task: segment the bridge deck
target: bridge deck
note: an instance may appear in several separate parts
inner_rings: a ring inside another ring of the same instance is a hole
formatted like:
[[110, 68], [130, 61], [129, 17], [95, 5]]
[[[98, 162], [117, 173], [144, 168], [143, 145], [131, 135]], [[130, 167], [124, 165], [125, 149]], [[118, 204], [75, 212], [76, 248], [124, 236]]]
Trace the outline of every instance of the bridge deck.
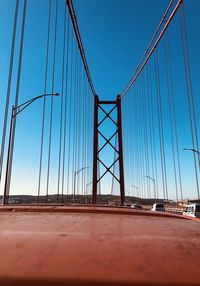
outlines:
[[112, 285], [200, 285], [199, 275], [200, 263], [200, 245], [199, 241], [200, 233], [200, 222], [186, 219], [173, 215], [151, 213], [128, 209], [124, 209], [89, 207], [58, 207], [0, 207], [0, 285]]

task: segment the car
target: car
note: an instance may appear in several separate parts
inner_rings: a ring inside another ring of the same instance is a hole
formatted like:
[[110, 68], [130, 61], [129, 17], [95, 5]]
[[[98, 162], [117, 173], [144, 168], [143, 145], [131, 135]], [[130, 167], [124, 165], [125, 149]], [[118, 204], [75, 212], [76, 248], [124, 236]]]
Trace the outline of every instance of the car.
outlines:
[[163, 203], [154, 203], [152, 208], [151, 211], [156, 211], [165, 212], [165, 208]]
[[125, 202], [124, 205], [124, 207], [131, 207], [131, 204], [127, 202]]
[[187, 206], [185, 212], [184, 210], [183, 215], [189, 216], [193, 217], [200, 218], [200, 204], [198, 203], [193, 203], [195, 204], [191, 204]]
[[131, 208], [139, 209], [142, 209], [142, 206], [137, 204], [133, 204], [132, 203]]

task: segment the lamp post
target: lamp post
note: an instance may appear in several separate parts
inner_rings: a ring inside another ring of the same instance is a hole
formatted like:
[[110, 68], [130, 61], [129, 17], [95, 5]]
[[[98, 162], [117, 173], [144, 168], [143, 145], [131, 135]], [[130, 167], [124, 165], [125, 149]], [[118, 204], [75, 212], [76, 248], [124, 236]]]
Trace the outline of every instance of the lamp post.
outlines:
[[154, 199], [156, 204], [156, 194], [155, 183], [155, 179], [147, 175], [145, 176], [143, 177], [145, 177], [152, 181], [154, 186], [154, 196], [155, 198]]
[[39, 95], [30, 99], [27, 101], [17, 106], [12, 106], [11, 118], [10, 123], [10, 128], [9, 135], [8, 148], [7, 159], [6, 168], [5, 181], [3, 198], [2, 203], [3, 205], [7, 203], [7, 196], [9, 196], [10, 188], [11, 175], [12, 165], [12, 154], [14, 146], [15, 134], [15, 130], [14, 125], [16, 121], [16, 116], [20, 113], [35, 101], [38, 99], [48, 96], [59, 96], [59, 93], [47, 93], [49, 94], [45, 94]]
[[194, 153], [195, 166], [195, 170], [196, 182], [197, 190], [198, 198], [200, 198], [199, 188], [198, 173], [197, 175], [196, 163], [195, 152], [198, 156], [199, 170], [200, 172], [200, 151], [197, 150], [193, 148], [184, 148], [184, 150], [191, 151]]
[[125, 189], [126, 193], [127, 191], [128, 197], [130, 197], [130, 191], [127, 189]]
[[197, 153], [200, 157], [200, 151], [197, 150], [192, 148], [184, 148], [184, 150], [186, 150], [191, 151]]
[[74, 174], [74, 181], [73, 196], [73, 205], [75, 201], [75, 197], [76, 185], [76, 176], [82, 171], [86, 169], [89, 169], [91, 167], [83, 167], [80, 169], [75, 171]]
[[189, 151], [193, 151], [192, 152], [197, 154], [198, 156], [199, 169], [200, 171], [200, 151], [197, 150], [192, 148], [184, 148], [183, 150]]
[[138, 204], [139, 194], [139, 187], [138, 187], [134, 185], [130, 185], [133, 187], [137, 190], [137, 202]]
[[[92, 184], [94, 182], [89, 182], [91, 183], [87, 183], [86, 186], [86, 197], [87, 199], [88, 190], [88, 186]], [[87, 204], [87, 201], [86, 202]]]

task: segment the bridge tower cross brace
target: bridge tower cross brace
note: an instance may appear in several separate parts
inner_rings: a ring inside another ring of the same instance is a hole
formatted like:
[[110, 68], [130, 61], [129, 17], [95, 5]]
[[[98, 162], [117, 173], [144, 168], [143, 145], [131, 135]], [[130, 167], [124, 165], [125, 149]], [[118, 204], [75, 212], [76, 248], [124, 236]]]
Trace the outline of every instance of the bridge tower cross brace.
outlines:
[[[125, 201], [124, 173], [123, 158], [122, 130], [121, 106], [121, 99], [119, 95], [117, 97], [115, 101], [100, 101], [96, 94], [94, 102], [94, 125], [93, 148], [93, 179], [92, 200], [92, 204], [97, 204], [97, 187], [103, 177], [109, 172], [118, 182], [120, 186], [120, 197], [121, 205], [123, 205]], [[117, 157], [112, 164], [108, 168], [105, 164], [100, 158], [100, 153], [108, 143], [112, 147], [117, 154]], [[116, 126], [116, 130], [113, 134], [108, 140], [99, 129], [100, 125], [106, 120], [111, 120]], [[116, 177], [111, 170], [117, 161], [119, 161], [119, 178]], [[106, 170], [98, 179], [98, 161], [106, 168]], [[99, 135], [101, 135], [106, 141], [104, 145], [99, 149]], [[118, 145], [117, 143], [118, 149], [110, 142], [115, 135], [117, 135]], [[112, 119], [110, 115], [116, 108], [117, 110], [117, 117], [116, 122]], [[99, 122], [99, 109], [105, 113], [105, 117]], [[109, 105], [113, 106], [110, 112], [106, 112], [103, 107], [105, 105]]]

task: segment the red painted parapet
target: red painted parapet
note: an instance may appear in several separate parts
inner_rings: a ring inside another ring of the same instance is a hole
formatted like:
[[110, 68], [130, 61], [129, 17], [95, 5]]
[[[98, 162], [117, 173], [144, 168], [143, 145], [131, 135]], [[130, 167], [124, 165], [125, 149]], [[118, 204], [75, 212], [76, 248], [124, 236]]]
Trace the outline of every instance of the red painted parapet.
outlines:
[[0, 245], [0, 285], [76, 285], [188, 285], [199, 285], [200, 253], [200, 226], [199, 222], [189, 220], [177, 215], [167, 214], [155, 214], [155, 213], [122, 208], [90, 207], [59, 207], [51, 206], [43, 207], [33, 206], [14, 207], [8, 206], [0, 209]]

